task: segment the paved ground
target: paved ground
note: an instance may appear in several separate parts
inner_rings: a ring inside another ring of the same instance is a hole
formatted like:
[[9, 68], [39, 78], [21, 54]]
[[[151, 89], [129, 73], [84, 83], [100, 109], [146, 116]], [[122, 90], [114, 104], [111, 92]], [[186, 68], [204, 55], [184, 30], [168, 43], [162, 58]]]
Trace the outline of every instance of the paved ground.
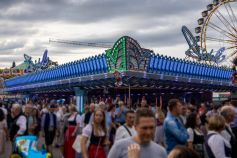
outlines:
[[[6, 142], [6, 156], [0, 156], [0, 158], [9, 158], [11, 151], [11, 144], [8, 140], [8, 142]], [[62, 158], [61, 153], [59, 148], [53, 148], [53, 154], [54, 158]], [[44, 140], [41, 136], [39, 139], [38, 146], [41, 147], [42, 147], [43, 142], [44, 144]]]

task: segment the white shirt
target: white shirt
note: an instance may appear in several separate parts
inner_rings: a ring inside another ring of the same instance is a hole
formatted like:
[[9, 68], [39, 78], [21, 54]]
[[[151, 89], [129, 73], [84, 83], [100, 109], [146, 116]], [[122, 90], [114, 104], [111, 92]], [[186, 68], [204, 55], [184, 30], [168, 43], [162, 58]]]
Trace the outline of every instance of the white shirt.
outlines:
[[[80, 121], [81, 119], [80, 126], [80, 127], [84, 128], [85, 126], [84, 119], [85, 121], [85, 114], [87, 113], [83, 113], [81, 116], [81, 117]], [[94, 117], [94, 113], [92, 113], [90, 117], [89, 123], [87, 124], [92, 124]]]
[[130, 136], [129, 132], [127, 130], [124, 126], [121, 126], [117, 129], [115, 137], [115, 141], [116, 141], [126, 138], [134, 136], [136, 135], [136, 132], [133, 126], [131, 129], [130, 127], [126, 126], [132, 135], [133, 136]]
[[25, 133], [26, 129], [26, 121], [27, 123], [26, 118], [25, 116], [20, 116], [17, 121], [16, 123], [19, 127], [19, 130], [17, 131], [17, 135], [23, 135]]
[[[68, 118], [68, 121], [74, 121], [75, 120], [77, 124], [80, 124], [81, 123], [81, 116], [78, 114], [77, 113], [74, 113], [74, 114], [70, 115], [70, 117]], [[76, 120], [75, 120], [75, 117], [76, 117]], [[75, 116], [76, 115], [76, 116]]]
[[231, 146], [229, 142], [221, 135], [218, 133], [214, 131], [209, 131], [208, 134], [215, 133], [217, 134], [211, 136], [208, 141], [208, 144], [211, 149], [213, 153], [216, 158], [229, 158], [231, 157], [226, 157], [225, 152], [224, 145], [230, 148], [231, 148]]
[[[229, 143], [231, 139], [231, 136], [227, 131], [226, 129], [222, 131], [221, 134]], [[228, 131], [232, 132], [233, 136], [234, 135], [232, 129], [231, 129], [229, 124], [226, 124], [226, 127], [230, 130]]]
[[57, 120], [58, 122], [63, 120], [63, 114], [64, 116], [63, 111], [61, 108], [56, 112], [55, 113], [57, 117]]
[[85, 113], [84, 112], [81, 116], [81, 118], [80, 127], [83, 128], [85, 127], [84, 121], [85, 117]]
[[8, 113], [7, 111], [8, 110], [3, 107], [0, 108], [3, 110], [4, 113], [6, 117]]
[[[87, 124], [85, 128], [83, 128], [82, 135], [83, 136], [88, 137], [86, 138], [90, 138], [93, 131], [92, 126], [93, 125], [89, 124], [88, 125]], [[104, 136], [105, 134], [105, 132], [104, 131], [100, 131], [99, 134], [99, 136]]]

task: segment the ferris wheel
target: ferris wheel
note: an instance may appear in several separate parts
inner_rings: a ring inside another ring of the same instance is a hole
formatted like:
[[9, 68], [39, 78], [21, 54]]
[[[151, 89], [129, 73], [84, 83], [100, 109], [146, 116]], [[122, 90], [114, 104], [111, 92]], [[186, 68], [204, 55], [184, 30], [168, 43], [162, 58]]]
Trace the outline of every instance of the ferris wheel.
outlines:
[[204, 50], [207, 52], [212, 52], [214, 53], [221, 49], [224, 50], [225, 60], [219, 65], [223, 65], [230, 66], [232, 61], [237, 55], [237, 12], [237, 0], [213, 0], [213, 3], [207, 5], [207, 9], [201, 13], [202, 17], [197, 20], [198, 22], [198, 27], [195, 28], [195, 33], [197, 34], [196, 39], [198, 42], [202, 50]]

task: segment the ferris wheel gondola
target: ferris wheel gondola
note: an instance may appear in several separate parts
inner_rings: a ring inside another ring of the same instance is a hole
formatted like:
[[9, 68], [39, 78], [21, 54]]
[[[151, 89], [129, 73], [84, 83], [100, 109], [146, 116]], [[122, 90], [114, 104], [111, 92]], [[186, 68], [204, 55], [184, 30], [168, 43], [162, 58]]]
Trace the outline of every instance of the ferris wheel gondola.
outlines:
[[214, 51], [215, 52], [219, 50], [221, 48], [225, 48], [225, 60], [222, 61], [221, 65], [223, 65], [230, 66], [231, 62], [232, 62], [233, 58], [237, 57], [237, 16], [236, 18], [237, 13], [235, 13], [237, 9], [237, 0], [214, 0], [213, 3], [207, 5], [207, 8], [201, 13], [202, 17], [201, 17], [197, 20], [198, 24], [199, 25], [195, 28], [195, 32], [197, 35], [196, 39], [197, 39], [198, 44], [202, 50], [206, 50], [208, 52]]

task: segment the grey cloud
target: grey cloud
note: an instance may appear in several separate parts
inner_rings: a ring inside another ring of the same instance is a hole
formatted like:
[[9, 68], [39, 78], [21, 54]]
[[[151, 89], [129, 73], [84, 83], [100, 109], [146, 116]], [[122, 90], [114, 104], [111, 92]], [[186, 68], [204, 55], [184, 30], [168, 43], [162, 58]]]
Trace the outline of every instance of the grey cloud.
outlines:
[[5, 50], [15, 49], [24, 47], [24, 41], [3, 41], [1, 42], [0, 43], [0, 51]]
[[[44, 24], [49, 24], [55, 22], [59, 22], [63, 24], [76, 24], [81, 25], [83, 24], [98, 25], [98, 33], [95, 35], [88, 30], [88, 36], [74, 37], [67, 40], [73, 40], [85, 42], [115, 42], [120, 36], [128, 35], [137, 40], [141, 45], [141, 46], [149, 49], [149, 47], [164, 47], [178, 45], [182, 44], [186, 42], [181, 33], [181, 26], [184, 25], [191, 27], [192, 32], [201, 13], [211, 1], [207, 0], [130, 0], [124, 1], [126, 0], [0, 0], [0, 7], [1, 11], [0, 16], [0, 30], [0, 40], [3, 39], [0, 43], [0, 53], [5, 53], [7, 49], [13, 60], [17, 54], [22, 54], [22, 59], [15, 59], [22, 61], [24, 53], [31, 55], [35, 59], [42, 56], [45, 49], [48, 48], [50, 57], [59, 56], [65, 57], [68, 54], [73, 54], [77, 55], [77, 52], [83, 53], [86, 46], [70, 46], [56, 45], [52, 46], [41, 41], [33, 41], [32, 45], [26, 46], [26, 43], [29, 42], [31, 36], [36, 36], [40, 28], [44, 29]], [[120, 29], [119, 27], [117, 32], [104, 35], [100, 32], [100, 27], [106, 28], [107, 26], [102, 24], [105, 22], [108, 23], [122, 24]], [[6, 13], [9, 9], [9, 8], [19, 7], [21, 11], [11, 14]], [[14, 39], [14, 41], [22, 41], [9, 44], [5, 46], [2, 44], [6, 39]], [[12, 51], [17, 48], [25, 48], [17, 52]], [[165, 27], [162, 31], [156, 28], [156, 26]], [[80, 32], [80, 30], [66, 30], [69, 32]], [[143, 32], [139, 30], [152, 30]], [[102, 53], [100, 50], [96, 53]], [[68, 37], [62, 37], [63, 39]]]
[[8, 38], [12, 36], [20, 36], [31, 35], [37, 33], [37, 30], [33, 29], [23, 28], [18, 27], [20, 26], [15, 26], [17, 27], [12, 28], [14, 27], [10, 28], [2, 29], [0, 30], [0, 34], [1, 38], [6, 37]]
[[[48, 21], [52, 20], [55, 21], [67, 21], [79, 23], [92, 23], [100, 21], [109, 21], [110, 19], [114, 19], [118, 17], [131, 16], [138, 16], [143, 17], [146, 22], [147, 18], [160, 17], [170, 15], [178, 13], [184, 16], [188, 11], [192, 11], [199, 10], [201, 5], [202, 7], [207, 1], [187, 0], [178, 1], [174, 0], [130, 0], [126, 1], [116, 0], [89, 0], [81, 2], [75, 3], [70, 3], [66, 0], [57, 1], [53, 0], [49, 1], [38, 1], [33, 0], [29, 1], [25, 1], [16, 3], [15, 5], [20, 5], [25, 4], [30, 5], [30, 8], [25, 8], [31, 13], [23, 12], [18, 14], [14, 14], [7, 17], [0, 14], [0, 17], [5, 19], [25, 21], [26, 20], [37, 21], [41, 20]], [[6, 4], [4, 9], [7, 10]], [[189, 6], [193, 3], [192, 7]]]
[[24, 57], [23, 55], [19, 56], [21, 55], [18, 55], [14, 54], [16, 55], [9, 57], [11, 56], [7, 56], [1, 53], [0, 54], [0, 62], [1, 60], [0, 65], [1, 68], [10, 67], [13, 61], [15, 61], [17, 65], [22, 63], [24, 61]]
[[[141, 46], [145, 45], [143, 46], [168, 46], [172, 44], [177, 44], [184, 43], [185, 41], [183, 36], [181, 32], [181, 26], [178, 25], [166, 30], [158, 31], [155, 30], [151, 32], [147, 33], [141, 33], [137, 31], [132, 29], [130, 30], [124, 30], [118, 33], [115, 33], [107, 36], [93, 37], [88, 37], [84, 38], [74, 39], [75, 41], [88, 42], [111, 42], [108, 44], [113, 44], [121, 37], [125, 35], [127, 35], [133, 38], [138, 41], [141, 45]], [[71, 47], [68, 45], [55, 44], [56, 47], [56, 45], [61, 46], [66, 46]]]

